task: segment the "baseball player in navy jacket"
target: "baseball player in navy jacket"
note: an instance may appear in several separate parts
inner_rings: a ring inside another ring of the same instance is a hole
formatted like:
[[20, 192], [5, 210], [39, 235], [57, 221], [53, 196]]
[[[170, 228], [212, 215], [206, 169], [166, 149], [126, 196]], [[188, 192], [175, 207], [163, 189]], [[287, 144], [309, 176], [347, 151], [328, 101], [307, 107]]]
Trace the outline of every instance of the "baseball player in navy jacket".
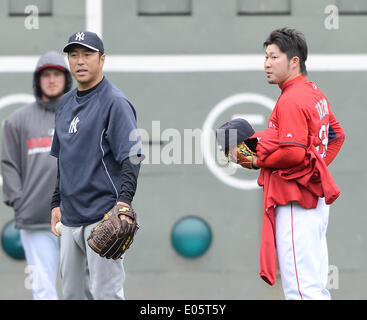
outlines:
[[[136, 189], [141, 160], [143, 159], [140, 136], [137, 131], [136, 113], [134, 108], [123, 93], [103, 75], [102, 69], [105, 59], [103, 41], [94, 33], [83, 30], [72, 35], [63, 51], [67, 52], [71, 72], [77, 82], [77, 88], [64, 95], [60, 102], [56, 116], [56, 128], [50, 154], [58, 158], [58, 180], [52, 200], [52, 231], [59, 236], [55, 228], [57, 222], [61, 221], [63, 225], [61, 235], [61, 269], [64, 299], [124, 299], [123, 285], [125, 280], [123, 259], [114, 260], [102, 258], [89, 248], [86, 241], [91, 231], [109, 210], [118, 203], [131, 205]], [[122, 219], [131, 219], [125, 215]]]

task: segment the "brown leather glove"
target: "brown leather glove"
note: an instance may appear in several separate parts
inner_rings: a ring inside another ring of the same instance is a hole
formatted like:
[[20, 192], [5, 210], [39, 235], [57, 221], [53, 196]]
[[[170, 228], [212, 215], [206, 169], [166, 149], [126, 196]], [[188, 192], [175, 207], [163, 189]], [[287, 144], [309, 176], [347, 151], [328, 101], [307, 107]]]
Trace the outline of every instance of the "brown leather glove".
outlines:
[[[102, 257], [106, 257], [108, 259], [119, 259], [130, 246], [139, 227], [135, 211], [130, 207], [120, 204], [116, 204], [104, 217], [100, 223], [93, 229], [87, 240], [89, 246]], [[121, 220], [120, 215], [125, 215], [131, 218], [133, 222], [129, 223], [126, 219]]]
[[258, 167], [254, 165], [254, 158], [256, 158], [256, 153], [251, 150], [244, 141], [240, 143], [237, 146], [230, 150], [228, 154], [226, 154], [228, 161], [231, 161], [240, 165], [245, 168], [250, 169], [259, 169]]

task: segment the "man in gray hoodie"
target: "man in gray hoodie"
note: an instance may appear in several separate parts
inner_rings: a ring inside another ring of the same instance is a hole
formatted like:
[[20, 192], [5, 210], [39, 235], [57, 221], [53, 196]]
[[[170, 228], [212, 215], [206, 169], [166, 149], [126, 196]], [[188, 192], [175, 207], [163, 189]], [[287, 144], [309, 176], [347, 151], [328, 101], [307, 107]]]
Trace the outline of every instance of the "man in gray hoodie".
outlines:
[[72, 77], [64, 58], [60, 53], [50, 51], [40, 57], [33, 75], [33, 85], [36, 101], [14, 111], [4, 122], [3, 126], [1, 160], [1, 170], [3, 178], [3, 200], [5, 204], [12, 207], [15, 213], [16, 228], [20, 229], [20, 233], [32, 282], [33, 299], [58, 299], [56, 288], [56, 283], [59, 259], [59, 239], [51, 233], [50, 228], [51, 219], [49, 205], [57, 178], [57, 160], [49, 155], [55, 126], [55, 113], [58, 105], [58, 101], [62, 95], [70, 90], [72, 85]]

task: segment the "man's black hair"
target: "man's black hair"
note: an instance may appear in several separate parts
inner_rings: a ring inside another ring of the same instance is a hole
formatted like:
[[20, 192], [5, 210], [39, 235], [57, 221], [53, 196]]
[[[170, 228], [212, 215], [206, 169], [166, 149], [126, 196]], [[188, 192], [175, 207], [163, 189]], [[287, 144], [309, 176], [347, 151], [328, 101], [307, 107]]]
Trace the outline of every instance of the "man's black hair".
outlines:
[[299, 57], [300, 61], [300, 70], [302, 74], [307, 75], [307, 72], [305, 63], [307, 59], [308, 51], [306, 40], [304, 34], [294, 29], [286, 28], [280, 28], [282, 29], [277, 29], [272, 32], [271, 33], [264, 43], [264, 48], [271, 44], [276, 44], [282, 52], [287, 54], [288, 60], [289, 60], [295, 56]]

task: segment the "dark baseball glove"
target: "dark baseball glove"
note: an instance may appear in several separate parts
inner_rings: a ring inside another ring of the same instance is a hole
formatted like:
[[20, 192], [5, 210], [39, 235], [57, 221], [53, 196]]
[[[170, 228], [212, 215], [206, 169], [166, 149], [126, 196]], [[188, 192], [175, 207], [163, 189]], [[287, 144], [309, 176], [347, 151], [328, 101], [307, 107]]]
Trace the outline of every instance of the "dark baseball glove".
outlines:
[[[135, 211], [130, 207], [120, 204], [116, 204], [104, 217], [101, 221], [92, 231], [87, 240], [89, 246], [102, 257], [106, 257], [108, 259], [119, 259], [130, 246], [139, 227]], [[120, 215], [125, 215], [131, 218], [133, 222], [129, 223], [126, 219], [121, 219]]]
[[237, 145], [237, 147], [235, 147], [230, 150], [225, 154], [229, 162], [231, 161], [240, 165], [245, 168], [250, 169], [259, 169], [258, 167], [253, 164], [254, 157], [256, 157], [256, 153], [250, 149], [250, 147], [246, 144], [245, 140]]

